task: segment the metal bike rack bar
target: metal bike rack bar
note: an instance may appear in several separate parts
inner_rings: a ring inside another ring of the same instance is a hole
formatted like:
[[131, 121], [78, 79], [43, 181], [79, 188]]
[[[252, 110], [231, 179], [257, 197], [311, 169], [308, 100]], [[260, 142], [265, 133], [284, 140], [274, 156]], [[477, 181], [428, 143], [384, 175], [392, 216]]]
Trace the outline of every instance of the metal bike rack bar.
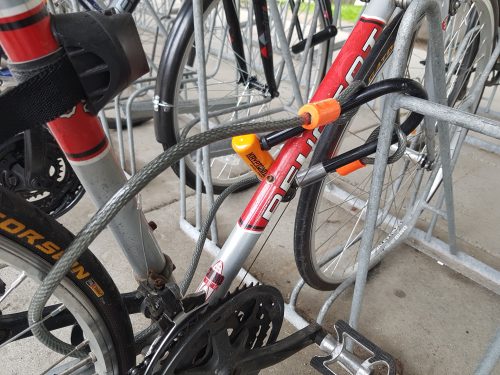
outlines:
[[496, 364], [500, 359], [500, 327], [496, 332], [495, 336], [483, 358], [480, 362], [477, 368], [474, 373], [474, 375], [486, 375], [491, 374]]
[[[430, 95], [430, 101], [394, 94], [384, 101], [385, 108], [379, 138], [371, 188], [365, 222], [365, 228], [361, 245], [359, 266], [356, 276], [345, 281], [324, 303], [317, 318], [318, 323], [322, 322], [336, 298], [356, 281], [351, 310], [350, 325], [355, 328], [358, 322], [361, 309], [373, 239], [379, 210], [379, 203], [394, 120], [398, 109], [402, 108], [421, 113], [438, 121], [440, 149], [439, 153], [443, 166], [443, 193], [441, 201], [446, 203], [445, 210], [440, 207], [416, 207], [417, 210], [428, 209], [435, 213], [444, 211], [448, 224], [448, 244], [432, 236], [432, 224], [429, 233], [415, 228], [391, 244], [391, 249], [405, 241], [424, 253], [435, 258], [480, 284], [500, 294], [500, 272], [458, 249], [456, 242], [456, 230], [454, 220], [452, 173], [456, 158], [452, 158], [449, 151], [450, 141], [450, 123], [500, 140], [500, 123], [492, 120], [465, 112], [468, 108], [462, 107], [463, 111], [446, 107], [446, 89], [444, 75], [443, 45], [440, 14], [440, 4], [435, 0], [413, 0], [401, 23], [393, 54], [394, 65], [390, 71], [393, 77], [403, 76], [404, 70], [403, 62], [409, 54], [409, 47], [407, 42], [411, 37], [420, 15], [426, 15], [430, 21], [429, 40], [430, 55], [441, 57], [427, 61], [426, 65], [432, 72], [434, 79], [430, 80], [427, 88]], [[292, 292], [285, 316], [298, 329], [303, 328], [307, 323], [295, 310], [298, 297], [305, 281], [299, 280]], [[186, 218], [186, 202], [185, 181], [181, 176], [181, 213], [180, 228], [195, 241], [198, 237], [199, 219], [194, 227]], [[207, 240], [205, 250], [214, 255], [220, 250], [215, 242]], [[496, 62], [500, 48], [499, 44], [489, 62], [489, 68]], [[258, 281], [242, 269], [238, 276], [245, 277], [251, 281]], [[426, 126], [434, 126], [435, 122], [426, 119]], [[195, 208], [201, 213], [200, 197]], [[486, 79], [489, 72], [484, 72], [481, 79]], [[270, 9], [274, 14], [276, 10], [271, 4]]]
[[[199, 93], [199, 107], [201, 131], [207, 131], [209, 126], [208, 121], [208, 107], [207, 88], [205, 84], [206, 80], [205, 51], [205, 47], [203, 25], [203, 4], [194, 0], [193, 5], [194, 29], [196, 49], [196, 58], [198, 62], [197, 73]], [[209, 147], [205, 147], [198, 153], [197, 162], [197, 176], [198, 178], [197, 185], [200, 185], [201, 176], [203, 175], [203, 183], [205, 187], [208, 206], [212, 206], [214, 202], [212, 180], [210, 162]], [[211, 229], [212, 240], [217, 243], [218, 241], [216, 218], [214, 218]], [[198, 190], [201, 192], [201, 186]]]
[[[378, 139], [377, 152], [373, 169], [372, 182], [367, 207], [364, 230], [358, 255], [358, 267], [349, 324], [356, 329], [359, 318], [369, 265], [370, 258], [379, 209], [379, 206], [393, 129], [393, 125], [396, 119], [396, 111], [393, 107], [395, 96], [390, 94], [384, 102], [384, 110]], [[434, 0], [413, 0], [409, 6], [401, 22], [393, 53], [393, 65], [390, 71], [391, 77], [404, 77], [405, 64], [409, 55], [410, 44], [406, 42], [410, 40], [421, 16], [426, 15], [429, 20], [429, 41], [430, 55], [435, 57], [425, 64], [432, 69], [434, 78], [431, 82], [432, 88], [429, 92], [430, 99], [444, 104], [446, 97], [446, 89], [444, 77], [444, 44], [440, 28], [440, 5]], [[443, 147], [440, 151], [443, 164], [443, 183], [447, 192], [447, 206], [453, 206], [451, 181], [451, 171], [449, 171], [449, 151]], [[444, 130], [440, 132], [440, 145], [449, 146], [448, 124], [438, 124]], [[453, 213], [449, 224], [449, 231], [454, 234]]]

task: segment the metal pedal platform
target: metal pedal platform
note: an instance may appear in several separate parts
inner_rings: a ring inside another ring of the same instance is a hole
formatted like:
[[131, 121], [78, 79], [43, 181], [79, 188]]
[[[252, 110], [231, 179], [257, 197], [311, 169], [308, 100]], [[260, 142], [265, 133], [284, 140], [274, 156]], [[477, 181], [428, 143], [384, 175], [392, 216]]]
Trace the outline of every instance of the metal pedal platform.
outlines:
[[[327, 366], [336, 362], [353, 375], [367, 375], [371, 374], [375, 366], [382, 364], [387, 368], [387, 375], [396, 375], [396, 363], [393, 357], [355, 330], [344, 321], [340, 320], [334, 324], [338, 339], [337, 340], [330, 335], [326, 335], [320, 345], [321, 350], [331, 354], [324, 356], [319, 356], [313, 357], [310, 363], [310, 365], [323, 375], [339, 375]], [[346, 348], [346, 338], [350, 338], [357, 344], [372, 354], [368, 359], [362, 360], [352, 353]]]

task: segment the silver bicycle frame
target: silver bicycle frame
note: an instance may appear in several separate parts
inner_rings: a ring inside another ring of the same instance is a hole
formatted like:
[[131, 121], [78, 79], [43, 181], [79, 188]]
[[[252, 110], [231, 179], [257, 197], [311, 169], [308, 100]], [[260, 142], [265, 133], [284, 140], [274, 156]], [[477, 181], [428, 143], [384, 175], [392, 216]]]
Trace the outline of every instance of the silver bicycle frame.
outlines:
[[[137, 279], [142, 280], [147, 279], [149, 271], [170, 276], [171, 270], [166, 269], [167, 263], [165, 258], [139, 205], [137, 197], [129, 202], [116, 216], [109, 225], [110, 229], [132, 268]], [[109, 147], [101, 157], [82, 163], [70, 163], [85, 189], [97, 207], [102, 207], [127, 181], [124, 172]]]

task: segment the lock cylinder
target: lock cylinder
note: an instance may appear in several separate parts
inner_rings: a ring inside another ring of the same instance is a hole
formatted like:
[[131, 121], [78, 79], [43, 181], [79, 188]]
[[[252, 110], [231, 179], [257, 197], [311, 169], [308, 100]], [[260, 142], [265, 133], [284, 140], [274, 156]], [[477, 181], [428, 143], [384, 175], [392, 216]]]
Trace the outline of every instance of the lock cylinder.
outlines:
[[269, 152], [261, 148], [260, 141], [256, 134], [246, 134], [248, 135], [238, 136], [232, 138], [232, 148], [242, 159], [256, 174], [259, 179], [264, 179], [274, 160]]

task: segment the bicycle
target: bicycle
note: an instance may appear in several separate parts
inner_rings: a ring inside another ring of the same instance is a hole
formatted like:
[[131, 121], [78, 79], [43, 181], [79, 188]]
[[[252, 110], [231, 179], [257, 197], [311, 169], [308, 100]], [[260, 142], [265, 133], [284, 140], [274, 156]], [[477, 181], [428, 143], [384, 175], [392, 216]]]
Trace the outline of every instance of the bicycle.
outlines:
[[[370, 172], [361, 171], [349, 176], [335, 175], [335, 180], [304, 188], [299, 199], [294, 245], [296, 259], [301, 275], [308, 284], [317, 289], [330, 290], [356, 272], [357, 247], [362, 234], [362, 216], [365, 211], [370, 179]], [[224, 36], [232, 26], [235, 12], [226, 3], [213, 1], [206, 9], [205, 24], [210, 33], [206, 36], [208, 111], [209, 127], [252, 120], [273, 120], [295, 112], [298, 107], [296, 98], [274, 97], [261, 88], [276, 86], [266, 77], [266, 66], [250, 53], [241, 53], [242, 47], [228, 42]], [[288, 11], [289, 6], [297, 12], [302, 3], [282, 3], [284, 18], [288, 21], [288, 40], [291, 47], [300, 42], [311, 47], [302, 51], [301, 63], [310, 59], [318, 59], [317, 63], [304, 68], [299, 64], [297, 70], [309, 68], [312, 84], [301, 84], [304, 99], [314, 100], [339, 93], [338, 87], [345, 87], [355, 79], [370, 82], [384, 78], [383, 65], [389, 58], [402, 14], [397, 15], [382, 29], [376, 22], [373, 30], [354, 29], [355, 50], [367, 47], [360, 56], [350, 52], [348, 48], [339, 53], [338, 60], [346, 61], [340, 70], [326, 78], [334, 88], [310, 97], [323, 76], [328, 54], [332, 49], [328, 42], [336, 32], [326, 32], [326, 26], [331, 25], [331, 14], [322, 11], [310, 24], [326, 25], [319, 31], [303, 32], [301, 40], [295, 31], [304, 27], [296, 13]], [[194, 58], [192, 53], [193, 37], [192, 6], [184, 4], [171, 36], [165, 46], [156, 92], [156, 99], [159, 109], [155, 114], [156, 139], [168, 149], [186, 135], [199, 133], [198, 95], [196, 74], [191, 67]], [[470, 84], [469, 71], [482, 71], [497, 39], [494, 24], [498, 24], [498, 4], [466, 3], [452, 16], [448, 15], [450, 22], [445, 33], [447, 51], [446, 62], [456, 70], [447, 76], [450, 91], [449, 106], [459, 106], [467, 97], [466, 92]], [[389, 234], [396, 235], [400, 226], [396, 213], [403, 214], [411, 209], [419, 188], [412, 192], [406, 190], [419, 178], [427, 179], [430, 174], [423, 171], [420, 164], [428, 161], [417, 160], [422, 153], [417, 147], [414, 154], [395, 161], [389, 167], [393, 177], [392, 181], [387, 176], [384, 191], [386, 212], [377, 232], [376, 243], [385, 244], [391, 243]], [[227, 184], [247, 177], [249, 169], [233, 152], [227, 141], [221, 141], [210, 148], [212, 177], [215, 193], [220, 193]], [[333, 156], [348, 133], [360, 140], [354, 144], [366, 142], [372, 134], [367, 134], [366, 115], [370, 125], [379, 123], [381, 107], [372, 106], [363, 119], [354, 118], [355, 124], [345, 128], [357, 130], [346, 133], [339, 130], [325, 137], [334, 141], [320, 143], [310, 163], [315, 164]], [[426, 51], [418, 51], [407, 64], [407, 76], [423, 82]], [[185, 180], [187, 185], [195, 189], [196, 181], [195, 153], [185, 160]], [[470, 18], [470, 25], [483, 25], [486, 42], [482, 43], [470, 31], [475, 27], [463, 25]], [[284, 61], [275, 62], [278, 89], [284, 72]], [[417, 146], [424, 135], [420, 127], [418, 132], [409, 136], [408, 142]], [[459, 150], [464, 132], [458, 131], [453, 139], [452, 148]], [[241, 55], [246, 62], [248, 80], [240, 78]], [[240, 11], [244, 27], [251, 10], [242, 5]], [[218, 50], [213, 39], [220, 40], [225, 57], [213, 56]], [[249, 37], [242, 36], [230, 38], [247, 46]], [[457, 42], [468, 36], [468, 44], [459, 52]], [[328, 219], [338, 214], [337, 225], [328, 224]], [[233, 176], [216, 174], [233, 170], [232, 165], [236, 171]], [[470, 12], [478, 13], [477, 19], [471, 19]], [[383, 253], [386, 246], [382, 245], [376, 253]], [[430, 163], [434, 162], [434, 152], [430, 152]], [[179, 175], [179, 166], [175, 165], [173, 170]], [[338, 236], [341, 228], [346, 236]], [[317, 229], [311, 228], [310, 222], [315, 223]], [[288, 106], [280, 104], [289, 99]], [[334, 262], [327, 262], [328, 258], [335, 258]], [[332, 239], [325, 235], [331, 231]], [[365, 125], [355, 125], [363, 120]], [[253, 80], [260, 83], [253, 87]], [[375, 47], [375, 39], [380, 41]], [[411, 164], [406, 163], [413, 157]], [[166, 69], [173, 66], [178, 69]]]
[[[7, 192], [2, 192], [2, 221], [0, 225], [3, 257], [35, 277], [46, 272], [56, 260], [60, 259], [48, 274], [54, 288], [60, 285], [57, 294], [67, 307], [53, 305], [43, 308], [48, 297], [54, 292], [50, 288], [36, 293], [35, 304], [29, 315], [30, 325], [18, 322], [17, 331], [30, 330], [53, 350], [80, 357], [72, 366], [86, 366], [95, 359], [96, 372], [124, 373], [134, 362], [133, 339], [129, 321], [122, 301], [106, 272], [87, 251], [81, 258], [79, 252], [86, 247], [103, 227], [147, 181], [143, 179], [147, 174], [150, 179], [166, 167], [165, 161], [174, 162], [185, 154], [224, 136], [241, 134], [247, 131], [255, 132], [284, 129], [307, 122], [304, 118], [296, 118], [290, 121], [236, 125], [200, 134], [180, 143], [138, 174], [101, 209], [93, 223], [83, 230], [75, 243], [66, 247], [72, 236], [48, 217], [41, 214]], [[154, 373], [157, 363], [162, 371], [205, 365], [215, 358], [207, 350], [213, 347], [206, 340], [207, 328], [219, 321], [230, 325], [216, 326], [223, 334], [220, 339], [246, 344], [248, 337], [240, 334], [248, 329], [252, 332], [253, 361], [240, 364], [248, 371], [255, 371], [275, 362], [257, 349], [265, 344], [277, 351], [271, 354], [276, 362], [291, 354], [283, 342], [273, 346], [282, 321], [282, 298], [277, 291], [269, 287], [255, 287], [236, 292], [217, 302], [217, 298], [224, 295], [241, 264], [267, 223], [268, 217], [273, 213], [303, 161], [298, 152], [303, 150], [292, 148], [290, 144], [307, 145], [320, 130], [316, 129], [289, 140], [269, 171], [267, 181], [262, 183], [220, 255], [214, 262], [199, 288], [202, 292], [180, 302], [176, 289], [170, 284], [171, 266], [161, 253], [156, 253], [149, 227], [137, 209], [137, 204], [131, 201], [117, 217], [123, 224], [128, 217], [134, 223], [126, 228], [132, 231], [126, 237], [116, 222], [112, 228], [119, 239], [137, 242], [123, 246], [145, 292], [150, 316], [160, 317], [165, 331], [151, 348], [144, 370]], [[62, 143], [63, 150], [71, 155], [75, 169], [97, 200], [104, 201], [124, 182], [124, 178], [117, 175], [103, 139], [98, 123], [78, 105], [76, 114], [84, 123], [86, 133], [94, 132], [93, 144], [85, 145], [94, 153], [70, 152], [74, 144]], [[73, 323], [72, 316], [78, 320], [72, 345], [55, 345], [39, 323], [41, 316], [49, 313], [62, 315], [52, 320], [58, 329]], [[293, 342], [296, 350], [315, 341], [335, 342], [321, 327], [313, 325], [286, 340], [287, 345]], [[380, 85], [361, 91], [355, 91], [352, 97], [343, 99], [343, 110], [358, 108], [359, 103], [396, 88]], [[334, 158], [336, 170], [374, 152], [372, 140], [362, 146], [362, 153], [356, 148]], [[297, 135], [298, 129], [267, 136], [268, 145]], [[254, 306], [260, 306], [259, 314], [264, 320], [243, 320], [243, 331], [235, 310], [253, 318]], [[65, 118], [50, 123], [56, 135], [64, 129]], [[46, 22], [48, 16], [44, 15], [38, 26], [50, 37]], [[408, 81], [393, 81], [392, 85], [409, 85], [419, 92], [418, 87]], [[421, 119], [411, 115], [404, 123], [418, 125]], [[336, 328], [342, 338], [342, 332], [354, 333], [340, 323]], [[106, 194], [98, 193], [109, 180], [113, 185]], [[65, 271], [53, 278], [65, 265], [74, 270], [67, 276]], [[170, 358], [165, 364], [161, 362], [163, 356], [168, 350]], [[178, 319], [174, 323], [179, 330], [169, 330], [176, 314]], [[367, 7], [367, 13], [376, 9], [376, 1]], [[144, 280], [157, 287], [153, 294]], [[65, 294], [65, 290], [80, 297], [76, 300]], [[259, 195], [267, 190], [267, 199], [259, 199]], [[259, 332], [270, 333], [266, 342]], [[411, 134], [413, 127], [406, 128], [402, 123], [401, 128]], [[385, 11], [388, 15], [394, 9], [389, 6]], [[374, 347], [379, 358], [383, 352]], [[87, 344], [94, 357], [88, 355]], [[43, 12], [43, 3], [36, 11]], [[143, 253], [130, 251], [148, 249]], [[209, 304], [202, 303], [207, 295]], [[97, 325], [100, 330], [90, 329]], [[64, 279], [62, 285], [57, 278]], [[154, 306], [163, 308], [155, 311]], [[189, 362], [195, 357], [196, 363]]]

